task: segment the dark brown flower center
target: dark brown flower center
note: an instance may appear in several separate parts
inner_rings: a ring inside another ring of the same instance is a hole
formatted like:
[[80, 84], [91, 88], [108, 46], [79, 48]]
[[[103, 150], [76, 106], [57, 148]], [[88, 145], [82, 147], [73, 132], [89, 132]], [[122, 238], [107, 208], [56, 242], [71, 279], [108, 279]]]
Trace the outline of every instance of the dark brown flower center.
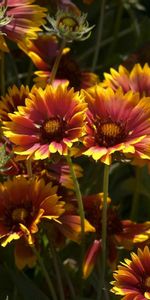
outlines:
[[75, 90], [79, 90], [81, 88], [82, 80], [82, 73], [80, 69], [80, 68], [77, 63], [70, 55], [71, 54], [66, 54], [62, 56], [58, 70], [57, 75], [58, 78], [61, 79], [68, 79], [70, 87], [74, 87]]
[[43, 125], [41, 127], [41, 139], [44, 141], [42, 142], [47, 142], [49, 143], [53, 141], [61, 141], [65, 134], [66, 122], [56, 117], [57, 118], [52, 118], [43, 123]]
[[17, 203], [15, 207], [15, 205], [11, 205], [9, 206], [5, 209], [5, 213], [3, 219], [3, 221], [6, 227], [7, 227], [11, 230], [15, 230], [15, 231], [19, 230], [19, 223], [21, 223], [25, 225], [27, 227], [31, 225], [35, 211], [35, 209], [30, 201], [28, 201], [25, 203], [22, 202], [19, 206]]
[[109, 120], [96, 120], [95, 125], [95, 129], [96, 133], [95, 135], [95, 139], [99, 146], [110, 147], [120, 143], [123, 142], [127, 135], [127, 133], [125, 129], [125, 125], [120, 122], [112, 122], [112, 121], [108, 119]]
[[12, 219], [14, 222], [23, 223], [24, 223], [27, 218], [29, 214], [27, 210], [24, 208], [17, 208], [13, 210], [12, 213]]

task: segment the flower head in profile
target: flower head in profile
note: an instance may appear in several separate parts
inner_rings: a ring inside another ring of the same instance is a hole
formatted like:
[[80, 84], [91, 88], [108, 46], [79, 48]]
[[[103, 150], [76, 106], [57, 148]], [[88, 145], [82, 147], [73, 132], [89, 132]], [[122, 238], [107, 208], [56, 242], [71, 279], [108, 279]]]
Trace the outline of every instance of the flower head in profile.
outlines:
[[45, 186], [44, 180], [40, 180], [34, 179], [28, 180], [22, 176], [19, 177], [14, 177], [14, 180], [9, 180], [2, 184], [0, 184], [0, 242], [2, 246], [6, 246], [11, 241], [20, 239], [21, 237], [25, 237], [29, 244], [33, 243], [32, 237], [38, 230], [38, 225], [43, 218], [50, 220], [57, 220], [64, 211], [64, 202], [60, 201], [56, 193], [58, 188], [50, 183]]
[[44, 159], [57, 152], [61, 155], [67, 155], [69, 150], [75, 142], [79, 142], [84, 133], [85, 117], [86, 105], [82, 97], [77, 91], [75, 94], [73, 89], [68, 90], [66, 85], [61, 85], [55, 88], [49, 85], [45, 90], [39, 89], [35, 87], [29, 95], [29, 96], [26, 100], [26, 107], [22, 106], [18, 108], [19, 111], [9, 115], [11, 122], [4, 122], [5, 126], [6, 126], [4, 130], [5, 134], [16, 146], [14, 150], [15, 153], [24, 155], [31, 156], [35, 159]]
[[3, 121], [10, 120], [8, 114], [8, 113], [12, 113], [17, 110], [17, 106], [26, 104], [25, 103], [25, 100], [29, 94], [29, 88], [30, 87], [21, 85], [20, 89], [19, 87], [18, 89], [14, 84], [13, 86], [8, 88], [8, 91], [6, 95], [1, 97], [0, 106], [0, 119]]
[[150, 96], [150, 68], [148, 64], [146, 63], [143, 67], [139, 64], [135, 64], [131, 71], [129, 72], [126, 68], [121, 65], [119, 66], [118, 71], [117, 71], [112, 68], [110, 70], [110, 74], [108, 73], [104, 73], [105, 78], [102, 84], [103, 87], [110, 87], [114, 90], [116, 91], [120, 86], [125, 94], [127, 91], [131, 90], [134, 92], [139, 92], [141, 97], [142, 96]]
[[139, 300], [150, 299], [150, 252], [148, 247], [147, 246], [143, 249], [145, 250], [138, 249], [137, 254], [133, 253], [131, 253], [131, 260], [129, 259], [125, 259], [125, 262], [121, 263], [122, 264], [118, 266], [118, 270], [115, 271], [114, 274], [115, 281], [112, 282], [113, 288], [110, 290], [117, 295], [119, 295], [124, 296], [120, 299], [126, 300], [137, 299]]
[[[18, 44], [21, 49], [29, 56], [39, 71], [34, 72], [38, 77], [35, 78], [36, 85], [41, 86], [43, 89], [49, 81], [51, 76], [51, 71], [59, 51], [60, 46], [59, 45], [58, 40], [55, 35], [44, 34], [40, 34], [36, 40], [30, 40], [27, 44], [23, 41]], [[69, 81], [69, 87], [74, 87], [75, 90], [80, 90], [81, 88], [86, 89], [94, 85], [99, 82], [99, 78], [95, 73], [89, 72], [85, 70], [81, 70], [80, 67], [74, 58], [71, 56], [69, 48], [64, 48], [62, 58], [61, 58], [57, 73], [56, 75], [55, 84], [60, 83], [63, 81]]]
[[0, 1], [0, 18], [1, 16], [0, 25], [0, 33], [1, 31], [0, 40], [0, 49], [7, 52], [9, 51], [7, 45], [5, 41], [5, 37], [15, 42], [18, 42], [24, 39], [31, 39], [36, 38], [37, 34], [37, 32], [41, 30], [40, 26], [44, 24], [44, 20], [46, 9], [32, 3], [36, 1], [32, 0], [24, 0], [20, 1], [16, 0], [4, 0]]
[[90, 38], [89, 37], [94, 26], [89, 27], [89, 24], [87, 20], [87, 14], [79, 14], [73, 11], [65, 10], [58, 10], [55, 17], [56, 18], [48, 17], [48, 20], [52, 28], [45, 26], [45, 29], [49, 32], [55, 35], [69, 43], [75, 40], [79, 40], [82, 41], [88, 38]]
[[[84, 139], [84, 144], [87, 150], [83, 153], [88, 156], [92, 156], [94, 160], [103, 162], [106, 164], [110, 164], [113, 159], [118, 160], [122, 157], [126, 157], [127, 156], [131, 158], [138, 157], [142, 159], [150, 159], [150, 120], [150, 102], [147, 97], [140, 98], [139, 94], [131, 91], [125, 94], [120, 88], [115, 92], [110, 88], [104, 89], [99, 86], [96, 86], [84, 92], [88, 105], [86, 135]], [[139, 143], [140, 143], [140, 147], [138, 148]]]

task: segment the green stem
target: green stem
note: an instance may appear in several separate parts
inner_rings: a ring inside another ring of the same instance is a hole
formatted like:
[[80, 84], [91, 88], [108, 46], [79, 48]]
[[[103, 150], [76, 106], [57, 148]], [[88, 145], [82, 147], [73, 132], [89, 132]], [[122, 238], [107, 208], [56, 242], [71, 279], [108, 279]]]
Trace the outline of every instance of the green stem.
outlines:
[[141, 179], [141, 168], [137, 166], [136, 169], [135, 185], [135, 187], [132, 201], [132, 205], [130, 219], [134, 221], [137, 219], [138, 207], [139, 197], [140, 193]]
[[96, 38], [96, 44], [94, 54], [92, 65], [92, 71], [94, 71], [96, 66], [99, 54], [101, 44], [102, 36], [103, 28], [104, 20], [104, 16], [105, 8], [106, 0], [102, 0], [101, 6], [100, 9], [100, 14], [98, 26], [98, 30]]
[[56, 274], [58, 285], [58, 289], [60, 300], [65, 300], [64, 290], [63, 288], [62, 279], [60, 273], [59, 261], [58, 260], [57, 253], [52, 241], [50, 241], [50, 247], [52, 255], [52, 259], [53, 261], [54, 267]]
[[72, 159], [71, 159], [70, 155], [67, 155], [67, 161], [69, 166], [72, 179], [74, 184], [76, 196], [78, 203], [79, 212], [81, 220], [81, 230], [82, 242], [84, 245], [84, 233], [85, 229], [84, 222], [85, 217], [83, 204], [82, 199], [82, 197], [78, 181], [73, 167]]
[[41, 270], [46, 281], [49, 288], [49, 290], [51, 294], [52, 298], [50, 299], [54, 300], [57, 300], [57, 298], [54, 287], [53, 288], [53, 284], [46, 269], [42, 259], [39, 253], [33, 245], [32, 248], [32, 249], [38, 260], [38, 262], [40, 266]]
[[0, 65], [1, 69], [0, 77], [1, 91], [1, 95], [3, 95], [4, 97], [5, 93], [5, 54], [1, 52], [1, 61], [0, 59], [1, 67]]
[[107, 254], [106, 256], [107, 250], [106, 244], [107, 242], [107, 199], [108, 195], [109, 177], [109, 165], [105, 165], [104, 167], [104, 171], [103, 188], [103, 202], [102, 219], [102, 252], [101, 269], [101, 287], [99, 290], [97, 299], [99, 300], [100, 298], [104, 299], [103, 298], [102, 292], [103, 294], [103, 290], [105, 287], [105, 282], [106, 268], [106, 264]]
[[60, 61], [63, 53], [63, 49], [64, 49], [66, 43], [65, 40], [62, 40], [62, 43], [59, 50], [58, 56], [57, 56], [52, 69], [50, 78], [48, 82], [50, 84], [52, 84], [54, 80], [57, 73]]
[[78, 203], [78, 208], [80, 216], [81, 224], [81, 249], [80, 264], [79, 273], [81, 278], [80, 283], [80, 291], [82, 295], [83, 287], [83, 273], [82, 266], [84, 257], [85, 247], [85, 226], [84, 222], [85, 218], [84, 209], [82, 199], [82, 197], [78, 181], [73, 167], [72, 160], [69, 154], [66, 156], [67, 160], [70, 170], [70, 172], [74, 185], [76, 196]]

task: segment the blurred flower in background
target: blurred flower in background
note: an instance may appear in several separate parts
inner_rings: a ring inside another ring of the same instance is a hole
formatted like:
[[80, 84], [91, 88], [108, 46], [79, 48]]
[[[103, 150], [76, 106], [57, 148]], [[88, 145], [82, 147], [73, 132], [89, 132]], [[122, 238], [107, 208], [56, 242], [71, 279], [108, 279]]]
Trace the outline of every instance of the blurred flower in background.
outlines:
[[[51, 76], [51, 71], [60, 48], [58, 40], [55, 35], [44, 34], [40, 34], [36, 40], [30, 41], [26, 44], [27, 43], [22, 42], [18, 44], [21, 49], [30, 57], [34, 64], [40, 71], [36, 71], [35, 73], [38, 77], [34, 80], [38, 86], [40, 86], [43, 88], [48, 84]], [[64, 48], [54, 83], [55, 85], [65, 81], [69, 81], [69, 87], [74, 87], [75, 90], [79, 90], [82, 88], [86, 89], [98, 83], [100, 78], [94, 73], [86, 71], [87, 70], [82, 70], [77, 62], [72, 56], [70, 52], [70, 48]]]
[[110, 74], [108, 73], [104, 73], [105, 80], [103, 81], [102, 86], [105, 87], [110, 87], [114, 90], [116, 91], [119, 87], [121, 87], [124, 93], [125, 93], [131, 90], [134, 92], [139, 92], [141, 97], [146, 96], [150, 96], [150, 68], [148, 64], [146, 62], [143, 67], [139, 64], [135, 64], [131, 71], [129, 72], [126, 68], [121, 65], [119, 66], [118, 71], [112, 68], [110, 70]]
[[22, 0], [21, 2], [17, 0], [4, 0], [0, 2], [0, 7], [1, 21], [0, 29], [1, 33], [0, 38], [0, 49], [7, 52], [9, 51], [7, 45], [5, 41], [5, 37], [15, 42], [18, 42], [24, 39], [27, 41], [27, 39], [31, 39], [36, 38], [37, 34], [37, 32], [41, 31], [40, 26], [44, 24], [45, 23], [44, 19], [46, 16], [46, 12], [47, 12], [46, 8], [43, 8], [35, 4], [31, 4], [35, 1], [33, 0]]

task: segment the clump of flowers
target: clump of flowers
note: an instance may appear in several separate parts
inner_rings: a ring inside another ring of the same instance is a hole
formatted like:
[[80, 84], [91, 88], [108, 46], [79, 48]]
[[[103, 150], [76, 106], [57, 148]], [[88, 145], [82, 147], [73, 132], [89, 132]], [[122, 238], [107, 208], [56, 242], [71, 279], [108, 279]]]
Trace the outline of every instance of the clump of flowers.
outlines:
[[[111, 299], [119, 295], [125, 300], [150, 300], [150, 243], [149, 196], [150, 192], [148, 168], [150, 164], [150, 85], [149, 46], [148, 41], [143, 50], [136, 50], [130, 59], [126, 59], [126, 54], [143, 40], [142, 33], [146, 22], [140, 22], [146, 14], [144, 10], [140, 15], [135, 11], [143, 8], [138, 0], [103, 1], [85, 0], [78, 1], [72, 0], [0, 0], [0, 170], [0, 273], [4, 278], [0, 284], [0, 298], [27, 299], [34, 295], [36, 299], [66, 300], [75, 299]], [[129, 70], [122, 65], [116, 70], [112, 68], [104, 74], [104, 81], [99, 79], [112, 63], [116, 65], [123, 56], [125, 58], [124, 65], [128, 63]], [[88, 40], [94, 27], [89, 24], [94, 21], [98, 25], [94, 32], [95, 36]], [[129, 251], [136, 251], [131, 254], [131, 259], [125, 259], [123, 263], [119, 263], [120, 257], [129, 257]], [[90, 10], [89, 18], [81, 9]], [[130, 49], [126, 48], [130, 36]], [[137, 33], [138, 39], [134, 37], [133, 30]], [[120, 53], [119, 40], [123, 49]], [[131, 37], [135, 40], [133, 46]], [[112, 287], [110, 295], [110, 283]], [[133, 66], [135, 59], [137, 63]], [[112, 276], [114, 280], [111, 284]]]

